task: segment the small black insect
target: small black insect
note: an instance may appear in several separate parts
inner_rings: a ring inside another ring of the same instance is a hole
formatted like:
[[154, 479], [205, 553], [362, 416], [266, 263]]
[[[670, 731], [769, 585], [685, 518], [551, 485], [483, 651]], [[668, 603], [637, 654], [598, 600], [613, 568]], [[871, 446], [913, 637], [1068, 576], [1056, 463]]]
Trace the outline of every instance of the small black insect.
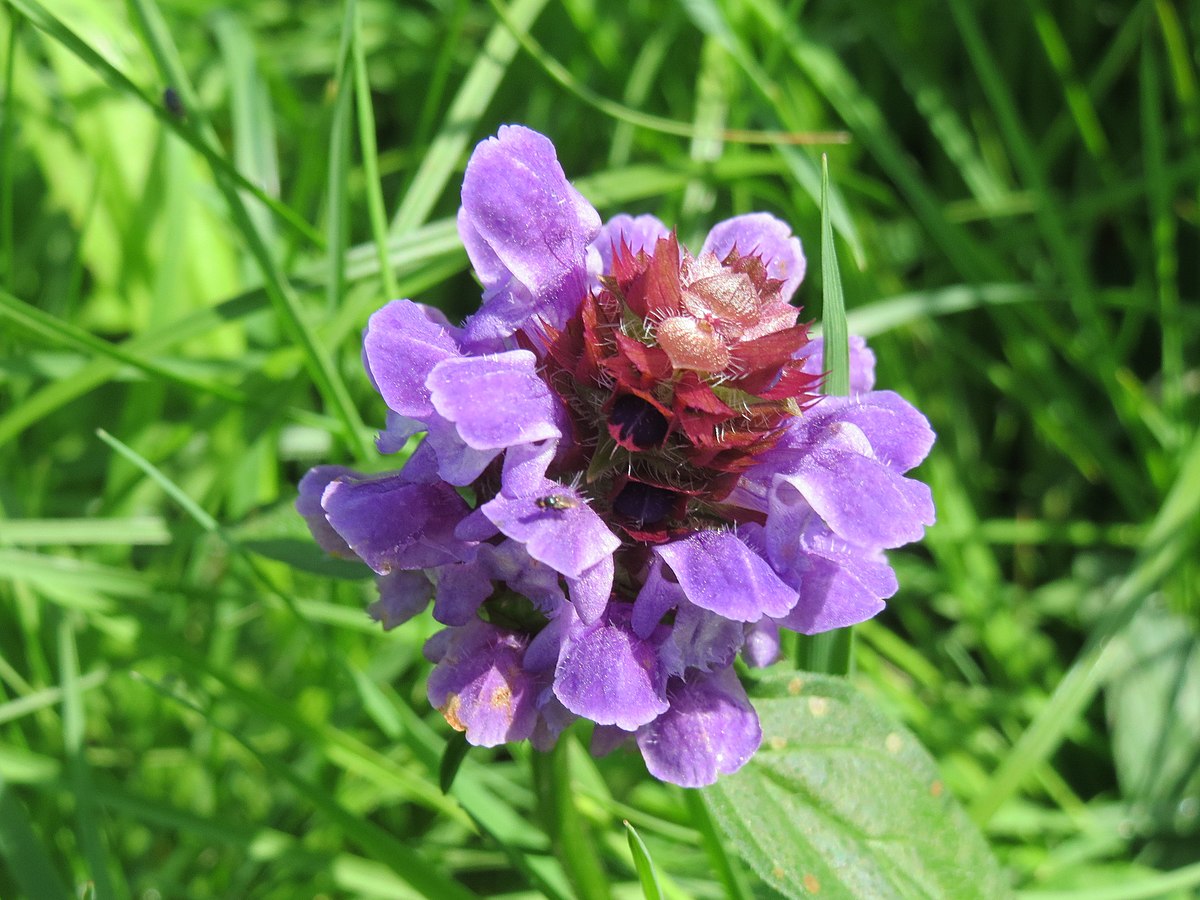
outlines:
[[163, 91], [162, 100], [163, 104], [167, 111], [173, 116], [177, 118], [184, 118], [186, 114], [186, 110], [179, 92], [173, 87], [168, 87]]
[[546, 496], [540, 497], [534, 501], [536, 506], [541, 509], [564, 510], [576, 508], [580, 505], [580, 501], [568, 495], [560, 494], [551, 494]]

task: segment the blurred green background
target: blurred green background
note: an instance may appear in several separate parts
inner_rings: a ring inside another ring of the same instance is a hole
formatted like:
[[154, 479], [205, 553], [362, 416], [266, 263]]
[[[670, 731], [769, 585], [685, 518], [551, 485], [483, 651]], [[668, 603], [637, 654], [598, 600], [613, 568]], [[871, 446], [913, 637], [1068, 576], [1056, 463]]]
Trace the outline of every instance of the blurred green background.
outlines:
[[[0, 896], [343, 897], [449, 896], [446, 878], [486, 896], [553, 894], [563, 875], [537, 822], [526, 747], [471, 753], [450, 798], [438, 789], [438, 763], [449, 729], [424, 698], [426, 617], [385, 635], [362, 612], [373, 590], [355, 569], [323, 558], [290, 508], [299, 476], [317, 462], [383, 468], [370, 443], [385, 411], [360, 369], [359, 335], [369, 313], [393, 296], [413, 296], [461, 318], [480, 298], [452, 225], [465, 155], [503, 122], [523, 122], [552, 137], [566, 172], [603, 214], [653, 211], [692, 242], [729, 214], [766, 209], [791, 223], [808, 248], [811, 274], [797, 299], [819, 321], [819, 156], [827, 152], [835, 193], [831, 207], [852, 332], [868, 335], [879, 356], [879, 385], [902, 392], [931, 418], [940, 440], [918, 475], [933, 485], [940, 520], [923, 545], [892, 555], [902, 588], [882, 616], [858, 629], [856, 681], [923, 740], [1020, 889], [1043, 898], [1194, 896], [1200, 881], [1200, 656], [1196, 564], [1200, 527], [1200, 94], [1197, 89], [1199, 6], [1188, 2], [645, 0], [617, 6], [588, 0], [222, 3], [194, 0], [2, 0], [0, 43]], [[686, 792], [650, 782], [636, 753], [595, 761], [571, 744], [573, 795], [615, 896], [639, 896], [621, 819], [635, 823], [674, 896], [725, 897]], [[807, 146], [796, 135], [843, 131], [849, 141]]]

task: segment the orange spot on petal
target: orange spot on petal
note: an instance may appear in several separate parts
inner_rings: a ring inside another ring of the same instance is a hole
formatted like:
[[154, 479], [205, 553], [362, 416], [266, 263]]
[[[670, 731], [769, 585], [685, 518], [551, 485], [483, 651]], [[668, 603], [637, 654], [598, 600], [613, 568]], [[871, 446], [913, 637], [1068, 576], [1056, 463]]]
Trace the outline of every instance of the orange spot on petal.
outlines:
[[494, 690], [490, 698], [490, 705], [496, 709], [506, 709], [512, 706], [512, 693], [508, 685], [501, 685]]
[[461, 703], [459, 696], [456, 694], [450, 694], [446, 702], [439, 710], [449, 725], [457, 731], [466, 732], [466, 725], [458, 718], [458, 713]]

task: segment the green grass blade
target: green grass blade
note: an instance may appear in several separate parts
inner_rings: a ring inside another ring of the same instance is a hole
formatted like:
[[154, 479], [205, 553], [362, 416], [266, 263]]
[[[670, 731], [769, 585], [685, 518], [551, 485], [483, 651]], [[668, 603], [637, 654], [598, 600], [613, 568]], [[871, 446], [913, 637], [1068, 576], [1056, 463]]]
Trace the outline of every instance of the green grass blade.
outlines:
[[[235, 167], [270, 197], [277, 198], [280, 180], [276, 145], [275, 114], [269, 103], [269, 93], [258, 68], [252, 36], [237, 15], [229, 11], [219, 11], [213, 16], [212, 27], [220, 49], [229, 81]], [[269, 209], [261, 206], [250, 206], [247, 211], [270, 243], [274, 244], [277, 237]]]
[[443, 793], [448, 793], [452, 787], [462, 763], [468, 755], [471, 745], [467, 742], [465, 733], [455, 731], [446, 743], [439, 767], [439, 786]]
[[[135, 98], [168, 129], [183, 140], [206, 160], [213, 169], [235, 184], [237, 188], [249, 192], [299, 235], [318, 247], [324, 245], [321, 237], [296, 212], [269, 195], [229, 164], [228, 160], [190, 122], [201, 113], [201, 107], [195, 100], [195, 93], [190, 91], [185, 97], [186, 118], [180, 119], [164, 106], [158, 93], [146, 93], [37, 0], [5, 0], [37, 27], [76, 55], [105, 81], [123, 94]], [[177, 83], [167, 78], [166, 84], [182, 91]], [[189, 97], [192, 105], [186, 106]]]
[[648, 850], [639, 833], [629, 821], [625, 819], [624, 825], [630, 850], [642, 889], [643, 896], [648, 900], [663, 900], [663, 894], [658, 882], [656, 871]]
[[122, 878], [120, 888], [112, 881], [109, 871], [110, 860], [102, 834], [100, 803], [94, 792], [91, 769], [85, 755], [85, 727], [86, 717], [84, 695], [80, 679], [78, 652], [72, 617], [67, 615], [59, 619], [58, 644], [63, 700], [63, 739], [69, 779], [75, 800], [78, 835], [97, 897], [102, 899], [130, 896]]
[[715, 827], [702, 790], [686, 790], [683, 796], [691, 823], [699, 832], [710, 864], [730, 900], [748, 900], [753, 896], [747, 884], [746, 876], [737, 857], [731, 854], [721, 834]]
[[[1044, 292], [1029, 285], [1019, 284], [982, 284], [978, 285], [954, 285], [926, 292], [901, 294], [861, 306], [847, 313], [847, 326], [850, 333], [866, 337], [878, 335], [930, 318], [976, 309], [1049, 301]], [[820, 328], [814, 328], [814, 334], [821, 334]]]
[[15, 794], [13, 787], [0, 776], [0, 856], [24, 896], [52, 899], [73, 896], [60, 879], [48, 849], [35, 831], [25, 806]]
[[1164, 41], [1176, 96], [1182, 110], [1185, 131], [1194, 139], [1200, 137], [1200, 91], [1194, 69], [1194, 45], [1189, 49], [1187, 32], [1180, 20], [1175, 5], [1165, 0], [1155, 0], [1154, 7]]
[[24, 23], [23, 15], [14, 10], [10, 10], [8, 39], [6, 48], [3, 105], [0, 109], [0, 284], [11, 289], [15, 267], [13, 218], [14, 204], [13, 156], [14, 108], [14, 71], [19, 37]]
[[1200, 888], [1200, 863], [1194, 863], [1165, 872], [1154, 874], [1135, 875], [1131, 877], [1111, 876], [1105, 882], [1111, 882], [1119, 878], [1119, 882], [1072, 890], [1028, 890], [1020, 892], [1020, 900], [1154, 900], [1166, 897], [1193, 897]]
[[855, 140], [867, 149], [906, 197], [919, 221], [961, 274], [973, 280], [988, 281], [1001, 280], [1007, 273], [1006, 266], [980, 242], [948, 220], [942, 203], [919, 173], [890, 127], [886, 116], [861, 87], [833, 50], [819, 45], [799, 30], [795, 20], [774, 0], [763, 0], [750, 7], [750, 12], [761, 19], [766, 27], [787, 50], [794, 63], [816, 86], [850, 128]]
[[0, 289], [0, 317], [47, 342], [92, 355], [106, 356], [137, 369], [152, 377], [241, 405], [249, 402], [249, 398], [242, 392], [216, 382], [201, 381], [144, 358], [117, 345], [96, 337], [68, 322], [46, 313]]
[[[444, 122], [424, 156], [391, 224], [391, 233], [396, 236], [406, 234], [425, 222], [466, 150], [470, 146], [479, 121], [498, 88], [518, 49], [506, 23], [496, 23], [448, 109]], [[530, 28], [545, 7], [547, 0], [517, 0], [510, 12], [512, 24], [521, 29]]]
[[578, 896], [587, 900], [607, 900], [610, 896], [609, 885], [594, 842], [577, 808], [570, 774], [567, 739], [560, 739], [552, 750], [544, 752], [535, 750], [532, 755], [533, 779], [538, 798], [538, 810], [544, 829], [551, 839], [557, 857], [562, 864]]
[[1110, 337], [1101, 318], [1089, 314], [1088, 305], [1092, 290], [1091, 280], [1084, 264], [1082, 251], [1064, 222], [1059, 202], [1040, 165], [1036, 151], [1022, 122], [1007, 81], [1001, 73], [982, 31], [974, 10], [961, 0], [951, 0], [950, 9], [982, 86], [989, 99], [1022, 180], [1038, 199], [1034, 214], [1045, 241], [1052, 250], [1068, 288], [1068, 298], [1080, 324], [1085, 330], [1090, 350], [1101, 362], [1100, 371], [1111, 367]]
[[190, 496], [141, 455], [124, 443], [102, 429], [98, 429], [96, 433], [100, 439], [149, 477], [197, 523], [206, 531], [217, 534], [221, 529], [219, 523], [196, 503]]
[[368, 851], [374, 859], [382, 862], [414, 889], [428, 897], [446, 898], [450, 900], [468, 900], [476, 895], [447, 876], [418, 852], [398, 840], [378, 825], [357, 815], [316, 782], [306, 778], [258, 748], [248, 739], [232, 729], [225, 728], [214, 715], [184, 700], [176, 694], [164, 691], [164, 695], [190, 708], [203, 717], [210, 727], [221, 731], [246, 749], [272, 777], [288, 783], [302, 797], [325, 817], [339, 827], [348, 838]]
[[[828, 159], [822, 156], [821, 225], [821, 267], [823, 300], [822, 321], [823, 350], [822, 369], [825, 373], [822, 392], [832, 396], [850, 396], [849, 359], [849, 337], [844, 292], [839, 271], [830, 213]], [[853, 666], [853, 629], [846, 627], [820, 634], [800, 637], [798, 644], [798, 666], [805, 670], [842, 675], [848, 674]]]
[[[763, 98], [774, 107], [782, 122], [794, 132], [800, 133], [802, 120], [795, 114], [792, 105], [781, 101], [785, 93], [760, 64], [756, 56], [737, 35], [719, 6], [712, 0], [686, 0], [684, 10], [701, 31], [718, 41], [748, 76]], [[795, 148], [780, 143], [774, 149], [786, 164], [796, 182], [818, 205], [822, 203], [822, 180], [819, 166], [807, 155]], [[828, 202], [835, 231], [847, 241], [859, 269], [865, 268], [866, 260], [861, 238], [839, 191], [835, 187], [828, 191]], [[846, 142], [846, 135], [828, 135], [837, 142]]]
[[[1179, 289], [1179, 262], [1176, 250], [1178, 231], [1171, 205], [1174, 200], [1165, 176], [1166, 136], [1162, 116], [1159, 69], [1154, 38], [1151, 34], [1143, 43], [1139, 78], [1142, 134], [1146, 169], [1145, 177], [1152, 230], [1161, 350], [1162, 403], [1169, 420], [1182, 424], [1182, 413], [1184, 406], [1184, 328], [1181, 316]], [[1172, 435], [1174, 444], [1181, 435]]]
[[388, 257], [388, 226], [381, 187], [375, 129], [375, 122], [363, 40], [361, 16], [356, 5], [353, 26], [353, 45], [354, 91], [357, 113], [359, 146], [362, 156], [369, 220], [378, 256], [383, 294], [388, 299], [397, 299], [399, 295], [395, 276]]
[[[372, 459], [376, 454], [345, 384], [328, 351], [308, 322], [293, 288], [239, 196], [236, 187], [226, 176], [225, 166], [212, 169], [219, 188], [224, 196], [234, 223], [263, 274], [265, 289], [281, 319], [303, 349], [306, 364], [322, 395], [343, 425], [343, 437], [360, 460]], [[177, 86], [186, 98], [196, 95], [168, 31], [153, 0], [131, 0], [144, 36], [151, 48], [166, 81]]]
[[0, 545], [14, 546], [67, 545], [77, 546], [114, 544], [123, 545], [163, 545], [171, 542], [171, 534], [164, 519], [155, 515], [125, 518], [47, 519], [0, 519]]
[[1200, 514], [1200, 433], [1195, 434], [1171, 489], [1152, 526], [1132, 571], [1122, 580], [1109, 601], [1109, 612], [1094, 629], [1085, 646], [1051, 696], [1013, 746], [986, 788], [971, 807], [971, 816], [984, 827], [1006, 801], [1017, 792], [1034, 769], [1044, 763], [1058, 747], [1118, 661], [1111, 638], [1123, 630], [1158, 584], [1195, 553], [1197, 537], [1192, 526]]
[[[294, 291], [249, 215], [237, 192], [239, 188], [261, 195], [261, 190], [232, 169], [210, 146], [210, 140], [198, 139], [193, 145], [205, 156], [226, 199], [234, 222], [263, 273], [267, 294], [302, 348], [314, 380], [342, 424], [344, 438], [361, 460], [374, 457], [373, 447], [346, 387], [331, 358], [304, 316]], [[11, 0], [35, 22], [108, 80], [113, 81], [123, 90], [150, 102], [130, 81], [34, 0]], [[196, 96], [164, 24], [150, 0], [132, 0], [139, 21], [161, 67], [164, 80], [178, 88], [186, 99]], [[165, 121], [179, 125], [164, 110], [160, 114]]]
[[821, 265], [823, 300], [822, 323], [823, 345], [822, 369], [826, 373], [823, 385], [823, 393], [835, 396], [848, 396], [850, 392], [849, 367], [849, 337], [845, 298], [839, 270], [830, 214], [828, 160], [823, 155], [821, 175]]
[[[63, 703], [64, 693], [62, 688], [55, 687], [34, 691], [24, 696], [0, 704], [0, 724], [13, 721], [43, 709], [48, 709]], [[81, 694], [94, 689], [106, 683], [110, 674], [107, 670], [100, 670], [78, 677], [78, 689]], [[4, 672], [5, 680], [10, 680], [12, 672]]]
[[[674, 43], [678, 30], [672, 23], [666, 22], [645, 37], [630, 68], [622, 99], [623, 105], [636, 108], [644, 105], [648, 97], [657, 84], [668, 52]], [[607, 157], [609, 168], [617, 168], [628, 164], [632, 150], [636, 129], [630, 122], [616, 122]]]
[[[629, 108], [595, 91], [579, 80], [517, 21], [502, 0], [489, 0], [490, 4], [525, 50], [553, 80], [581, 101], [613, 119], [663, 134], [692, 138], [704, 135], [695, 124], [652, 114]], [[850, 138], [843, 132], [796, 132], [729, 128], [721, 130], [720, 137], [725, 141], [753, 144], [778, 145], [822, 144], [846, 143]]]
[[358, 17], [356, 0], [346, 0], [334, 79], [336, 87], [331, 115], [326, 193], [326, 267], [325, 290], [327, 311], [336, 310], [345, 293], [345, 258], [349, 235], [347, 183], [349, 166], [351, 101], [354, 90], [351, 69], [351, 49], [355, 40], [356, 25]]

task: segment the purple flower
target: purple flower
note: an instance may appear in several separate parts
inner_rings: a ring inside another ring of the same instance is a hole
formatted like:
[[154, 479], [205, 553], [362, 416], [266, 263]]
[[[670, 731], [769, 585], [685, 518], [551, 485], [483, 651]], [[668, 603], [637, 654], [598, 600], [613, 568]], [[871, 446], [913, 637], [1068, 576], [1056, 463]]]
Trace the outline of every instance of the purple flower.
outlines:
[[467, 166], [457, 227], [483, 289], [481, 308], [458, 328], [438, 312], [408, 300], [393, 301], [371, 317], [364, 338], [364, 364], [388, 411], [380, 452], [399, 452], [415, 435], [424, 435], [399, 472], [373, 477], [326, 465], [302, 479], [297, 506], [323, 550], [360, 559], [378, 574], [379, 600], [369, 612], [389, 629], [433, 606], [433, 618], [446, 627], [428, 642], [430, 701], [475, 745], [528, 739], [545, 749], [578, 717], [594, 722], [593, 752], [602, 753], [632, 739], [654, 776], [685, 786], [705, 785], [743, 765], [762, 740], [757, 718], [732, 666], [739, 653], [750, 666], [769, 665], [778, 655], [782, 628], [809, 634], [857, 623], [878, 613], [897, 585], [883, 551], [919, 539], [934, 517], [929, 489], [905, 474], [927, 455], [934, 437], [924, 417], [894, 393], [874, 390], [875, 358], [861, 339], [851, 338], [851, 397], [821, 397], [822, 345], [810, 340], [791, 300], [807, 268], [802, 248], [786, 224], [762, 212], [717, 223], [694, 255], [656, 217], [618, 215], [606, 223], [566, 179], [549, 139], [525, 128], [509, 125], [477, 147]]
[[476, 620], [470, 624], [443, 632], [448, 638], [426, 648], [426, 653], [436, 665], [428, 683], [429, 700], [454, 728], [466, 732], [468, 741], [479, 746], [490, 746], [530, 738], [537, 720], [536, 698], [539, 692], [538, 679], [520, 665], [529, 639], [519, 634]]

